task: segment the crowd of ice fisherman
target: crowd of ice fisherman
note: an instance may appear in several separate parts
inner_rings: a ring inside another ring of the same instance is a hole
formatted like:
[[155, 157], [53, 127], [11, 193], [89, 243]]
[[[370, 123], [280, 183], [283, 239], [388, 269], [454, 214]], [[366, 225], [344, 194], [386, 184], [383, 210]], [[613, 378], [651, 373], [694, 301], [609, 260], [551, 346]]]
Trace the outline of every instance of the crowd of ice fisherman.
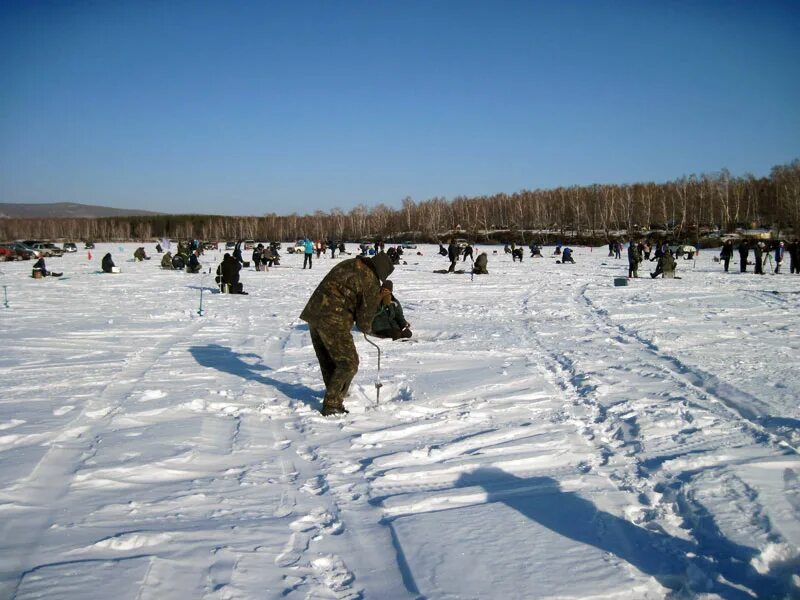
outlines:
[[[393, 283], [388, 278], [405, 253], [402, 246], [387, 246], [379, 240], [373, 244], [360, 244], [358, 256], [338, 262], [321, 280], [299, 317], [308, 323], [310, 336], [320, 367], [326, 391], [321, 411], [323, 415], [335, 415], [348, 412], [344, 406], [351, 382], [358, 369], [358, 356], [351, 333], [354, 323], [365, 334], [396, 340], [412, 337], [410, 322], [405, 320], [401, 304], [393, 294]], [[647, 240], [614, 240], [608, 243], [609, 256], [620, 260], [627, 249], [628, 278], [637, 278], [641, 262], [657, 262], [651, 277], [674, 277], [678, 258], [693, 259], [697, 250], [690, 246], [670, 246], [666, 240], [651, 245]], [[731, 261], [738, 252], [740, 271], [746, 273], [752, 251], [755, 274], [763, 274], [765, 266], [780, 274], [785, 256], [789, 254], [791, 274], [800, 273], [800, 242], [796, 240], [788, 244], [778, 240], [769, 247], [765, 242], [742, 240], [735, 247], [732, 241], [725, 242], [716, 261], [721, 262], [727, 273]], [[245, 261], [243, 254], [244, 242], [240, 240], [234, 246], [232, 253], [226, 253], [216, 270], [216, 281], [222, 293], [245, 294], [239, 272], [252, 263], [257, 272], [280, 264], [279, 245], [274, 243], [255, 245], [249, 261]], [[164, 240], [155, 247], [162, 254], [161, 265], [163, 269], [201, 273], [203, 268], [199, 260], [204, 248], [198, 241], [180, 242], [173, 256], [170, 241]], [[464, 273], [456, 266], [469, 260], [472, 274], [488, 275], [488, 256], [486, 252], [477, 253], [473, 245], [450, 239], [447, 249], [439, 243], [439, 254], [450, 260], [449, 268], [435, 271], [439, 273]], [[319, 258], [329, 250], [332, 258], [349, 254], [343, 242], [314, 242], [306, 238], [301, 245], [304, 256], [303, 269], [312, 269], [314, 255]], [[562, 265], [575, 264], [572, 249], [558, 242], [553, 253]], [[511, 243], [504, 246], [503, 252], [512, 256], [512, 262], [523, 262], [524, 248]], [[110, 252], [102, 258], [102, 271], [109, 273], [118, 272]], [[528, 246], [531, 258], [543, 258], [541, 244], [533, 243]], [[150, 260], [143, 246], [134, 251], [134, 261]], [[34, 268], [44, 275], [60, 275], [48, 271], [41, 257]]]
[[[740, 272], [747, 272], [748, 265], [752, 265], [754, 274], [765, 274], [765, 268], [779, 275], [787, 254], [789, 258], [789, 273], [800, 273], [800, 239], [791, 242], [742, 239], [736, 243], [731, 240], [725, 241], [715, 262], [722, 263], [725, 273], [729, 271], [730, 262], [738, 255]], [[627, 278], [639, 278], [639, 265], [645, 262], [655, 262], [655, 269], [649, 276], [675, 278], [678, 257], [692, 260], [697, 249], [690, 246], [671, 247], [667, 240], [654, 243], [644, 240], [611, 240], [608, 245], [608, 256], [619, 260], [626, 252], [629, 266]], [[254, 246], [250, 260], [246, 261], [243, 254], [244, 240], [239, 240], [234, 246], [232, 253], [226, 253], [216, 272], [216, 282], [224, 293], [245, 293], [239, 275], [240, 268], [252, 265], [256, 271], [265, 271], [280, 264], [279, 244], [273, 242]], [[173, 255], [170, 240], [163, 240], [156, 245], [156, 251], [162, 255], [160, 263], [162, 270], [184, 270], [189, 273], [200, 273], [203, 268], [200, 261], [204, 248], [198, 240], [178, 243]], [[449, 268], [435, 271], [439, 273], [464, 273], [463, 269], [457, 269], [459, 261], [470, 261], [471, 274], [488, 274], [488, 255], [484, 252], [474, 256], [475, 250], [471, 244], [450, 239], [447, 248], [440, 242], [438, 252], [450, 261]], [[318, 259], [330, 252], [330, 257], [349, 255], [344, 242], [312, 240], [306, 238], [301, 241], [304, 256], [303, 269], [312, 269], [314, 255]], [[370, 244], [362, 243], [358, 246], [361, 257], [385, 252], [393, 265], [399, 264], [404, 253], [403, 246], [387, 246], [382, 240]], [[557, 241], [553, 254], [561, 259], [556, 263], [567, 265], [575, 263], [572, 249]], [[512, 242], [504, 245], [503, 252], [512, 256], [512, 262], [522, 262], [525, 254], [523, 247]], [[47, 269], [44, 258], [40, 256], [33, 268], [33, 277], [63, 275]], [[111, 273], [118, 271], [111, 254], [107, 253], [100, 261], [103, 272]], [[541, 244], [534, 242], [527, 246], [531, 258], [543, 258]], [[138, 247], [133, 253], [134, 261], [151, 260], [143, 247]]]

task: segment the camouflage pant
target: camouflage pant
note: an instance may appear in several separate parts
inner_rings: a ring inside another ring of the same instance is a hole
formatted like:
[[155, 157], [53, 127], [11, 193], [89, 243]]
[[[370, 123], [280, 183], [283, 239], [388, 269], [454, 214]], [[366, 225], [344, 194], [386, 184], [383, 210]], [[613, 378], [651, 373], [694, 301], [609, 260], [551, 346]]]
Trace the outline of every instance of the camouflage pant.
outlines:
[[343, 407], [343, 401], [348, 392], [352, 380], [358, 370], [359, 360], [350, 330], [330, 330], [310, 326], [309, 329], [313, 346], [319, 362], [326, 391], [323, 405], [331, 407]]

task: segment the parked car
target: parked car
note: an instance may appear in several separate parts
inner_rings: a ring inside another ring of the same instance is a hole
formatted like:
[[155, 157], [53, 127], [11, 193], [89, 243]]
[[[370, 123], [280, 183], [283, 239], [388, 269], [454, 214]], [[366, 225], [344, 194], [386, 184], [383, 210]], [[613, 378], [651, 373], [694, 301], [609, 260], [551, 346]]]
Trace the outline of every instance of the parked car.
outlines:
[[51, 252], [46, 248], [42, 242], [36, 242], [30, 243], [30, 241], [26, 241], [25, 244], [37, 252], [37, 257], [43, 256], [46, 257], [51, 257]]
[[31, 248], [20, 242], [13, 242], [3, 245], [8, 248], [14, 252], [16, 256], [16, 260], [29, 260], [37, 257], [36, 251]]
[[692, 260], [697, 252], [697, 250], [694, 246], [686, 244], [676, 244], [670, 246], [670, 250], [676, 258], [684, 257], [688, 260]]
[[248, 239], [244, 241], [244, 250], [251, 250], [255, 248], [255, 241], [251, 239]]
[[212, 242], [206, 241], [208, 242], [203, 242], [202, 245], [203, 250], [217, 250], [218, 246], [218, 242]]
[[305, 250], [305, 245], [303, 240], [297, 240], [297, 242], [291, 247], [287, 249], [287, 253], [297, 253], [304, 254]]
[[0, 247], [0, 261], [10, 261], [21, 260], [21, 258], [18, 258], [16, 251], [12, 249], [9, 245], [3, 244]]
[[24, 241], [16, 241], [14, 243], [17, 248], [32, 253], [32, 258], [40, 258], [43, 254], [41, 251], [31, 246], [28, 242]]
[[236, 243], [235, 241], [227, 241], [225, 246], [225, 250], [227, 251], [231, 251], [235, 249]]
[[86, 241], [84, 244], [84, 249], [93, 249], [95, 248], [95, 244], [94, 243], [90, 241]]
[[406, 241], [401, 243], [401, 247], [404, 249], [416, 249], [417, 245], [412, 242]]
[[458, 248], [463, 250], [465, 247], [469, 245], [469, 241], [463, 238], [455, 238], [455, 243], [458, 247]]
[[63, 250], [54, 244], [47, 242], [41, 242], [34, 245], [34, 249], [39, 250], [42, 255], [45, 256], [59, 257], [63, 256]]
[[65, 242], [63, 245], [63, 251], [66, 253], [73, 253], [77, 252], [77, 247], [75, 243], [69, 242]]

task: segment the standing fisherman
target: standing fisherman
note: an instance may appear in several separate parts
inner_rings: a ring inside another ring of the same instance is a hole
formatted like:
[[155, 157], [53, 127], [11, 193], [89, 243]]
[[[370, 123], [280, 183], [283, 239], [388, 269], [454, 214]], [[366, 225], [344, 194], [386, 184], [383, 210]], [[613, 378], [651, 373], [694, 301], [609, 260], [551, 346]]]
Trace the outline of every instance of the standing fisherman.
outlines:
[[723, 263], [725, 272], [728, 272], [729, 268], [729, 264], [734, 252], [733, 244], [731, 240], [726, 240], [722, 248], [720, 253], [720, 257]]
[[638, 266], [641, 261], [642, 263], [642, 254], [640, 246], [635, 243], [632, 239], [629, 243], [628, 251], [629, 269], [628, 278], [638, 278]]
[[747, 264], [749, 249], [749, 244], [746, 239], [742, 239], [737, 247], [740, 259], [740, 272], [744, 273], [747, 269]]

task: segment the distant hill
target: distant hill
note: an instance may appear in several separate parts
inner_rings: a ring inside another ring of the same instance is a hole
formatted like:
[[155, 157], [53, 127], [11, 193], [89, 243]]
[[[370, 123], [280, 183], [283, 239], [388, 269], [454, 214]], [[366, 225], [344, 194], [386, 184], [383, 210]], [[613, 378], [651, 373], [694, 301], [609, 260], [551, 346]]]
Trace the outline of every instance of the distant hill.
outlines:
[[88, 218], [130, 216], [141, 216], [163, 214], [156, 212], [139, 210], [123, 209], [74, 203], [56, 203], [28, 204], [0, 203], [0, 218]]

